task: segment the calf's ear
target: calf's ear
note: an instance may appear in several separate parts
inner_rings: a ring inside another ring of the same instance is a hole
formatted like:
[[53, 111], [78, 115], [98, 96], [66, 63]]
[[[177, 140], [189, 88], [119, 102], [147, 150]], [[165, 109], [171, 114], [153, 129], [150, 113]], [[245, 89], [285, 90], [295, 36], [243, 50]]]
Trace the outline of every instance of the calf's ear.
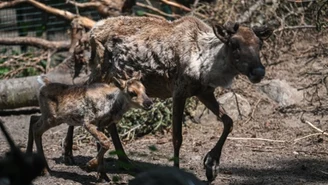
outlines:
[[126, 82], [124, 80], [120, 80], [115, 77], [113, 77], [113, 82], [115, 86], [122, 90], [126, 87]]
[[133, 75], [133, 77], [137, 80], [141, 80], [142, 76], [142, 75], [141, 71], [137, 71], [139, 72], [135, 72]]
[[267, 39], [271, 36], [273, 32], [273, 28], [270, 27], [265, 25], [266, 26], [256, 26], [252, 27], [252, 29], [257, 36], [258, 37], [262, 40], [266, 40]]

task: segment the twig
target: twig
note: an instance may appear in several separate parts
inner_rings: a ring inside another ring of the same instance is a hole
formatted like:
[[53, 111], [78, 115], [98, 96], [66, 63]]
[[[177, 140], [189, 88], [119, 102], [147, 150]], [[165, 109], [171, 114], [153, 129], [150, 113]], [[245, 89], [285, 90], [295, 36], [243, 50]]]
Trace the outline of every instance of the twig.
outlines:
[[132, 132], [142, 126], [139, 124], [138, 125], [132, 128], [126, 132], [119, 136], [121, 137], [125, 137], [127, 134], [129, 136], [131, 132]]
[[328, 133], [322, 130], [315, 126], [310, 122], [306, 120], [303, 118], [303, 114], [302, 113], [300, 120], [301, 118], [301, 122], [304, 123], [308, 124], [308, 125], [317, 131], [321, 134], [328, 136]]
[[146, 12], [144, 12], [144, 15], [151, 17], [154, 17], [160, 19], [164, 19], [165, 21], [165, 18], [159, 15], [154, 14]]
[[243, 116], [240, 109], [238, 99], [236, 94], [232, 88], [231, 90], [235, 97], [237, 109], [238, 110], [239, 118], [242, 119], [242, 115]]
[[167, 0], [162, 0], [160, 1], [168, 5], [176, 7], [188, 12], [191, 12], [198, 16], [204, 19], [208, 18], [208, 17], [200, 13], [196, 12], [192, 12], [193, 11], [189, 8], [175, 2], [174, 2]]
[[49, 72], [51, 63], [51, 57], [54, 56], [52, 55], [58, 51], [56, 50], [51, 50], [53, 51], [49, 50], [47, 53], [47, 59], [46, 72]]
[[253, 117], [255, 113], [255, 111], [257, 107], [262, 99], [263, 98], [260, 98], [255, 105], [251, 115], [249, 118], [249, 119], [246, 120], [243, 124], [243, 125], [248, 123]]
[[80, 3], [75, 1], [69, 0], [65, 3], [68, 3], [80, 8], [84, 8], [97, 7], [101, 5], [101, 3], [97, 1], [95, 2], [90, 2]]
[[167, 0], [161, 0], [162, 2], [171, 6], [173, 6], [189, 12], [191, 11], [191, 9], [183, 5], [179, 4], [178, 3]]
[[276, 140], [261, 138], [245, 138], [231, 137], [227, 137], [227, 139], [232, 140], [242, 140], [247, 141], [247, 140], [262, 141], [273, 142], [284, 143], [288, 141], [283, 140]]
[[136, 5], [141, 7], [149, 9], [162, 15], [167, 17], [174, 18], [178, 18], [182, 16], [175, 14], [168, 14], [156, 8], [142, 3], [136, 2]]
[[310, 134], [300, 138], [294, 139], [294, 144], [299, 141], [303, 139], [305, 139], [313, 136], [322, 135], [322, 133], [313, 133], [315, 134]]
[[300, 26], [292, 26], [284, 27], [274, 30], [274, 32], [272, 33], [279, 32], [286, 30], [290, 30], [301, 29], [312, 29], [317, 27], [313, 25], [302, 25]]

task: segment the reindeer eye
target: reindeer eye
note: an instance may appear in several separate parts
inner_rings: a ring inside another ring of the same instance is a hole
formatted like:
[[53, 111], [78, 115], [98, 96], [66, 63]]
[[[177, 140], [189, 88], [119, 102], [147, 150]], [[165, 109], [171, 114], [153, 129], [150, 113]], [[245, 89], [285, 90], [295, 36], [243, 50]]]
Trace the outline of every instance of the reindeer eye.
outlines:
[[133, 91], [128, 93], [130, 94], [129, 95], [132, 97], [136, 97], [138, 95]]

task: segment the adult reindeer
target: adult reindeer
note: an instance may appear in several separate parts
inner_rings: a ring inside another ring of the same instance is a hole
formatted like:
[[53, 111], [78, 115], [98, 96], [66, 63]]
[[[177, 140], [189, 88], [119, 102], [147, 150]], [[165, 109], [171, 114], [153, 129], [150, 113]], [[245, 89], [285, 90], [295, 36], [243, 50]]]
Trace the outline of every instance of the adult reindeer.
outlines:
[[178, 20], [171, 22], [161, 19], [145, 17], [117, 17], [99, 21], [92, 29], [90, 33], [91, 55], [90, 64], [92, 71], [90, 82], [97, 81], [110, 82], [113, 77], [119, 78], [125, 71], [129, 74], [140, 69], [143, 74], [142, 82], [146, 88], [147, 94], [151, 97], [168, 98], [173, 97], [173, 134], [174, 156], [174, 166], [179, 167], [179, 153], [182, 142], [182, 120], [186, 99], [190, 97], [195, 96], [209, 109], [222, 120], [224, 127], [222, 135], [212, 150], [205, 155], [204, 164], [208, 180], [212, 181], [218, 173], [218, 166], [222, 148], [228, 135], [232, 131], [233, 123], [231, 119], [220, 107], [214, 95], [215, 88], [219, 86], [225, 87], [230, 85], [236, 75], [241, 74], [246, 75], [252, 83], [259, 83], [265, 75], [265, 69], [261, 62], [259, 53], [264, 39], [268, 38], [272, 34], [272, 30], [265, 26], [249, 28], [229, 21], [224, 25], [213, 24], [211, 27], [195, 17], [184, 17]]

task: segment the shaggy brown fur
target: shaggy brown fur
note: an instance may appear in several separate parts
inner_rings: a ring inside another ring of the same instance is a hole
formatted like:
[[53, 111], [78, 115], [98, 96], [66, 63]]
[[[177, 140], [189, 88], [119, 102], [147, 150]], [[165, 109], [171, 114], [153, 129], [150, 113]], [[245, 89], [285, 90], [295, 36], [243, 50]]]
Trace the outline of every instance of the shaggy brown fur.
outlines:
[[214, 95], [214, 89], [219, 86], [226, 87], [230, 85], [236, 75], [241, 74], [246, 75], [253, 84], [261, 81], [265, 74], [265, 69], [261, 62], [259, 54], [263, 40], [270, 36], [272, 30], [264, 26], [251, 28], [231, 22], [221, 25], [214, 24], [210, 26], [195, 17], [184, 17], [178, 20], [171, 22], [161, 19], [146, 17], [116, 17], [102, 20], [95, 24], [90, 33], [91, 54], [90, 65], [92, 72], [90, 82], [111, 82], [113, 77], [120, 78], [124, 72], [131, 73], [140, 69], [143, 75], [142, 82], [146, 87], [148, 95], [152, 97], [166, 98], [173, 97], [173, 127], [174, 165], [179, 167], [179, 153], [182, 142], [182, 118], [186, 99], [192, 96], [196, 96], [209, 109], [223, 121], [224, 130], [219, 140], [215, 146], [206, 156], [204, 162], [207, 178], [213, 181], [218, 171], [218, 166], [222, 148], [225, 141], [233, 126], [232, 120], [224, 112], [220, 107]]

